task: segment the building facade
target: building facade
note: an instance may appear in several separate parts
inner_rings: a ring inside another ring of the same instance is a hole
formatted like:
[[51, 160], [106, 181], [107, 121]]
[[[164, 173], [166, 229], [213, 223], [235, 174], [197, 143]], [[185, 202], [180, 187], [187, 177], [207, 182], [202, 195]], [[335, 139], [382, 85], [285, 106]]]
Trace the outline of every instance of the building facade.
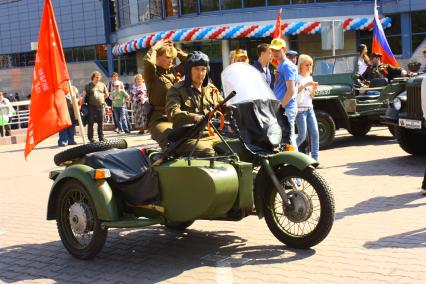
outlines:
[[[257, 43], [270, 41], [279, 8], [283, 9], [282, 18], [285, 37], [291, 49], [314, 56], [331, 55], [331, 50], [321, 50], [321, 26], [323, 22], [338, 21], [344, 32], [344, 48], [336, 50], [336, 54], [354, 53], [361, 42], [371, 47], [373, 10], [374, 1], [370, 0], [163, 0], [159, 1], [149, 0], [118, 0], [113, 2], [116, 14], [111, 18], [117, 27], [111, 38], [114, 43], [113, 52], [115, 59], [123, 56], [123, 61], [136, 60], [136, 70], [120, 70], [121, 73], [143, 72], [141, 61], [148, 47], [161, 38], [170, 38], [187, 50], [202, 50], [211, 56], [214, 71], [220, 71], [227, 64], [229, 50], [242, 48], [247, 50], [251, 61], [255, 60]], [[426, 0], [378, 0], [379, 12], [391, 48], [398, 59], [403, 61], [412, 57], [416, 50], [426, 37]], [[216, 83], [219, 78], [213, 78]]]
[[[66, 59], [69, 64], [70, 73], [75, 84], [80, 87], [90, 78], [90, 74], [94, 69], [101, 70], [106, 74], [108, 69], [108, 49], [112, 48], [108, 44], [109, 34], [105, 25], [110, 20], [105, 20], [105, 2], [97, 0], [52, 0], [58, 27], [62, 42]], [[32, 81], [32, 75], [35, 56], [35, 49], [38, 38], [44, 0], [0, 0], [0, 90], [7, 92], [17, 92], [23, 98], [30, 92]]]
[[[211, 59], [213, 81], [218, 84], [221, 70], [228, 64], [229, 51], [240, 47], [247, 50], [251, 61], [256, 60], [256, 47], [260, 42], [270, 42], [279, 8], [283, 9], [282, 18], [284, 34], [290, 48], [314, 57], [331, 54], [332, 50], [322, 50], [321, 45], [321, 27], [325, 22], [336, 21], [343, 28], [344, 48], [336, 50], [337, 54], [356, 52], [357, 47], [361, 42], [371, 46], [372, 38], [373, 0], [71, 0], [52, 0], [67, 62], [75, 85], [80, 88], [87, 81], [91, 71], [97, 69], [108, 75], [115, 71], [120, 73], [124, 81], [131, 82], [134, 74], [143, 72], [142, 60], [148, 48], [159, 39], [171, 38], [185, 50], [201, 50], [209, 55]], [[0, 89], [7, 92], [28, 93], [31, 87], [35, 51], [30, 46], [38, 40], [39, 27], [44, 0], [0, 0]], [[401, 63], [413, 57], [420, 57], [417, 51], [426, 37], [426, 0], [378, 0], [379, 10], [383, 26], [392, 50]]]

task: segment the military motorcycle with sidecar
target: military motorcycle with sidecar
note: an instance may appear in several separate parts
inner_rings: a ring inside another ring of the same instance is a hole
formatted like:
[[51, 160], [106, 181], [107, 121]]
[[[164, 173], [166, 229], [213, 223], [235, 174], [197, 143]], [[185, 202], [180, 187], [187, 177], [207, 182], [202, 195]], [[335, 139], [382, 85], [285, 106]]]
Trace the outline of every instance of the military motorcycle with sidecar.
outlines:
[[[258, 71], [247, 64], [239, 63], [228, 66], [222, 73], [222, 81], [226, 97], [224, 101], [204, 116], [199, 123], [174, 129], [169, 136], [169, 144], [165, 152], [145, 151], [134, 148], [128, 148], [125, 140], [117, 139], [74, 147], [55, 155], [54, 161], [58, 165], [66, 165], [65, 169], [52, 171], [49, 177], [54, 181], [48, 203], [47, 220], [56, 220], [59, 234], [64, 246], [75, 258], [88, 259], [95, 257], [104, 246], [109, 228], [138, 228], [160, 224], [170, 229], [184, 230], [196, 220], [238, 221], [252, 214], [265, 219], [268, 227], [275, 237], [289, 247], [307, 249], [319, 243], [330, 233], [334, 220], [334, 198], [328, 185], [315, 169], [317, 162], [305, 154], [292, 151], [285, 151], [286, 147], [282, 143], [280, 120], [276, 115], [280, 105]], [[176, 149], [189, 139], [199, 139], [203, 134], [214, 113], [226, 104], [229, 113], [229, 120], [237, 139], [224, 139], [214, 125], [210, 127], [222, 140], [214, 146], [217, 156], [208, 158], [198, 158], [190, 155], [183, 157], [176, 154]]]

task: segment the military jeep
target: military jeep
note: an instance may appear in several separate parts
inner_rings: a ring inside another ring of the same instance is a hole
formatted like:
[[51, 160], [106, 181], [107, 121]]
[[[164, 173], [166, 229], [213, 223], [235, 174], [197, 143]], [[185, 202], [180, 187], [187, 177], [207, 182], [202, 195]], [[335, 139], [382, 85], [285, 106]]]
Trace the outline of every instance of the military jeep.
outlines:
[[395, 129], [395, 135], [401, 148], [408, 153], [414, 155], [422, 155], [426, 154], [426, 79], [426, 73], [412, 78], [407, 82], [406, 91], [394, 97], [390, 102], [385, 114], [382, 117], [382, 123], [386, 124]]
[[358, 63], [358, 54], [342, 55], [317, 58], [314, 60], [313, 73], [313, 77], [319, 84], [317, 92], [313, 100], [314, 107], [318, 123], [320, 150], [331, 146], [334, 140], [336, 129], [342, 128], [347, 129], [353, 136], [363, 136], [367, 134], [373, 125], [381, 125], [380, 116], [385, 114], [386, 109], [388, 105], [389, 98], [405, 91], [406, 78], [400, 78], [387, 82], [380, 81], [371, 88], [365, 88], [357, 81]]

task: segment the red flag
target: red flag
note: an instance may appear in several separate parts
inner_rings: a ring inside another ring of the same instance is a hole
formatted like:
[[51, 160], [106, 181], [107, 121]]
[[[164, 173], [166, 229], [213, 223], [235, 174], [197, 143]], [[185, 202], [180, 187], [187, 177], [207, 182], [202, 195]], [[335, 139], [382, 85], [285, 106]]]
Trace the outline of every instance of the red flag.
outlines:
[[281, 24], [282, 9], [280, 8], [277, 18], [274, 33], [273, 31], [272, 37], [273, 39], [278, 38], [284, 39], [284, 37], [282, 31], [282, 22]]
[[[272, 39], [279, 38], [284, 39], [283, 33], [282, 30], [282, 25], [281, 21], [282, 13], [282, 8], [280, 8], [276, 21], [275, 29], [272, 35]], [[272, 59], [271, 64], [272, 66], [276, 68], [278, 66], [278, 62], [274, 59]]]
[[34, 69], [31, 96], [30, 113], [27, 132], [26, 145], [24, 154], [26, 158], [30, 152], [37, 144], [53, 134], [71, 125], [71, 121], [68, 110], [65, 95], [68, 91], [67, 81], [69, 80], [69, 76], [57, 27], [51, 0], [45, 0], [40, 29], [38, 44]]
[[382, 54], [382, 63], [391, 65], [395, 67], [400, 67], [394, 56], [387, 41], [382, 25], [379, 19], [379, 13], [378, 15], [377, 4], [375, 0], [374, 7], [374, 28], [373, 33], [372, 52]]

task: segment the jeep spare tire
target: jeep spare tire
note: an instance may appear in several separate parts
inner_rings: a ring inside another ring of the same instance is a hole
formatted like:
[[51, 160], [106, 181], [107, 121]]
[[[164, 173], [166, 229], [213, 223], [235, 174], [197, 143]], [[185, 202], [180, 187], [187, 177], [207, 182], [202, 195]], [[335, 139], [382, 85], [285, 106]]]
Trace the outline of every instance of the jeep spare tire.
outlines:
[[364, 136], [370, 131], [372, 126], [367, 122], [360, 122], [356, 121], [358, 122], [351, 122], [350, 129], [348, 132], [354, 136]]
[[396, 127], [396, 138], [401, 148], [406, 152], [413, 155], [426, 155], [426, 137], [425, 135], [421, 135], [418, 131], [408, 129], [401, 127]]
[[333, 119], [327, 112], [319, 110], [315, 110], [316, 117], [318, 126], [319, 138], [319, 149], [325, 149], [329, 147], [333, 142], [335, 137], [336, 128], [335, 123]]
[[115, 139], [110, 139], [93, 143], [80, 145], [66, 150], [59, 153], [54, 156], [54, 162], [57, 166], [61, 166], [70, 161], [74, 159], [79, 158], [87, 154], [97, 152], [103, 151], [116, 148], [117, 149], [127, 149], [127, 143], [125, 139], [119, 138], [113, 138]]

